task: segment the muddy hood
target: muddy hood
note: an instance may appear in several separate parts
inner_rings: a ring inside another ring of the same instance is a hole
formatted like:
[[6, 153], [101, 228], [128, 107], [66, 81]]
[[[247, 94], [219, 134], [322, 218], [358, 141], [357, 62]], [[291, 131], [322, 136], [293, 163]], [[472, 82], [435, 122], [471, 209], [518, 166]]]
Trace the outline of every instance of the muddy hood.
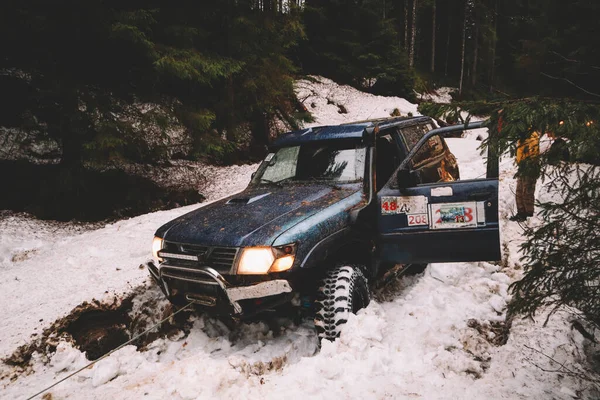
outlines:
[[246, 246], [269, 245], [283, 232], [310, 216], [361, 190], [359, 185], [339, 187], [320, 185], [297, 185], [284, 187], [272, 186], [249, 187], [243, 192], [188, 213], [164, 225], [157, 231], [157, 235], [168, 241], [183, 243], [228, 246]]

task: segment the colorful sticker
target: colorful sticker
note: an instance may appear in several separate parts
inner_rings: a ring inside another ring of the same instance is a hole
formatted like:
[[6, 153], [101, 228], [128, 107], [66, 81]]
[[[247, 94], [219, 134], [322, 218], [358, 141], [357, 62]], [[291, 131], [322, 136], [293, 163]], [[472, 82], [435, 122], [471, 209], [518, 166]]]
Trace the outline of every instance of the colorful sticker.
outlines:
[[428, 214], [424, 213], [426, 214], [407, 214], [408, 226], [410, 226], [429, 225], [429, 221]]
[[462, 203], [451, 203], [431, 204], [431, 229], [453, 229], [462, 228], [477, 227], [477, 211], [476, 202], [466, 202]]
[[385, 215], [396, 214], [423, 214], [427, 213], [427, 196], [384, 196], [381, 201], [381, 213]]

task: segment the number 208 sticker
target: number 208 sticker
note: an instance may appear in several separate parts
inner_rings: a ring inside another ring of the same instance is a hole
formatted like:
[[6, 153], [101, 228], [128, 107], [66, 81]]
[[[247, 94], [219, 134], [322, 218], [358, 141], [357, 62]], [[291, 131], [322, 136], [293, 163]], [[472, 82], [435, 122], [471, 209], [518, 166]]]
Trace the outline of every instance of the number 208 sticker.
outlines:
[[407, 216], [408, 226], [428, 225], [429, 223], [428, 214], [408, 214]]

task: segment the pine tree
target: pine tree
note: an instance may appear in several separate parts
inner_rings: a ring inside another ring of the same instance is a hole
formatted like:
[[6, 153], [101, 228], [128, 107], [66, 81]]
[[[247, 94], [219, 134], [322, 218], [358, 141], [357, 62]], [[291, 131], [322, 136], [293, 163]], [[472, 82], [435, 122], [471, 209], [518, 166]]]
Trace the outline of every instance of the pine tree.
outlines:
[[358, 88], [380, 94], [390, 94], [413, 98], [414, 76], [408, 65], [408, 60], [397, 39], [398, 33], [392, 20], [383, 20], [379, 11], [381, 4], [379, 0], [355, 1], [321, 1], [311, 0], [306, 2], [304, 13], [304, 21], [307, 40], [302, 47], [301, 57], [304, 71], [311, 74], [324, 75], [341, 83], [350, 84]]

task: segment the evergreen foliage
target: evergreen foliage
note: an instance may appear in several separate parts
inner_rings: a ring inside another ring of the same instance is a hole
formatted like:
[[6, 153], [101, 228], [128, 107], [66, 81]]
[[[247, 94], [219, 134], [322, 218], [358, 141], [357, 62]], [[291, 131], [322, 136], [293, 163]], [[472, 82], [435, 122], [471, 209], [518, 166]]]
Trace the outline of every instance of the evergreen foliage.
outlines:
[[[280, 115], [292, 121], [295, 102], [292, 83], [295, 68], [288, 57], [303, 33], [298, 14], [292, 10], [286, 13], [265, 12], [252, 1], [196, 2], [125, 2], [92, 0], [85, 2], [62, 0], [49, 3], [37, 0], [16, 1], [8, 0], [0, 13], [0, 35], [2, 39], [0, 63], [0, 99], [10, 112], [0, 114], [0, 125], [47, 133], [62, 144], [62, 163], [74, 167], [86, 161], [126, 158], [138, 161], [158, 160], [164, 152], [157, 147], [144, 152], [144, 133], [132, 128], [132, 113], [137, 113], [134, 119], [154, 120], [157, 126], [167, 128], [159, 119], [184, 124], [196, 143], [196, 154], [203, 153], [204, 136], [210, 135], [211, 147], [222, 141], [221, 150], [236, 148], [236, 132], [252, 125], [255, 141], [263, 145], [268, 141], [273, 119]], [[167, 115], [149, 115], [133, 106], [146, 102], [169, 104]], [[167, 129], [157, 129], [153, 139], [168, 142]]]
[[414, 99], [414, 72], [409, 68], [406, 55], [398, 40], [398, 34], [392, 19], [387, 19], [382, 16], [382, 2], [375, 0], [359, 1], [337, 0], [331, 1], [309, 0], [305, 4], [304, 21], [307, 38], [301, 49], [301, 60], [304, 70], [309, 73], [325, 75], [339, 82], [351, 85], [378, 94], [403, 96], [408, 99]]

